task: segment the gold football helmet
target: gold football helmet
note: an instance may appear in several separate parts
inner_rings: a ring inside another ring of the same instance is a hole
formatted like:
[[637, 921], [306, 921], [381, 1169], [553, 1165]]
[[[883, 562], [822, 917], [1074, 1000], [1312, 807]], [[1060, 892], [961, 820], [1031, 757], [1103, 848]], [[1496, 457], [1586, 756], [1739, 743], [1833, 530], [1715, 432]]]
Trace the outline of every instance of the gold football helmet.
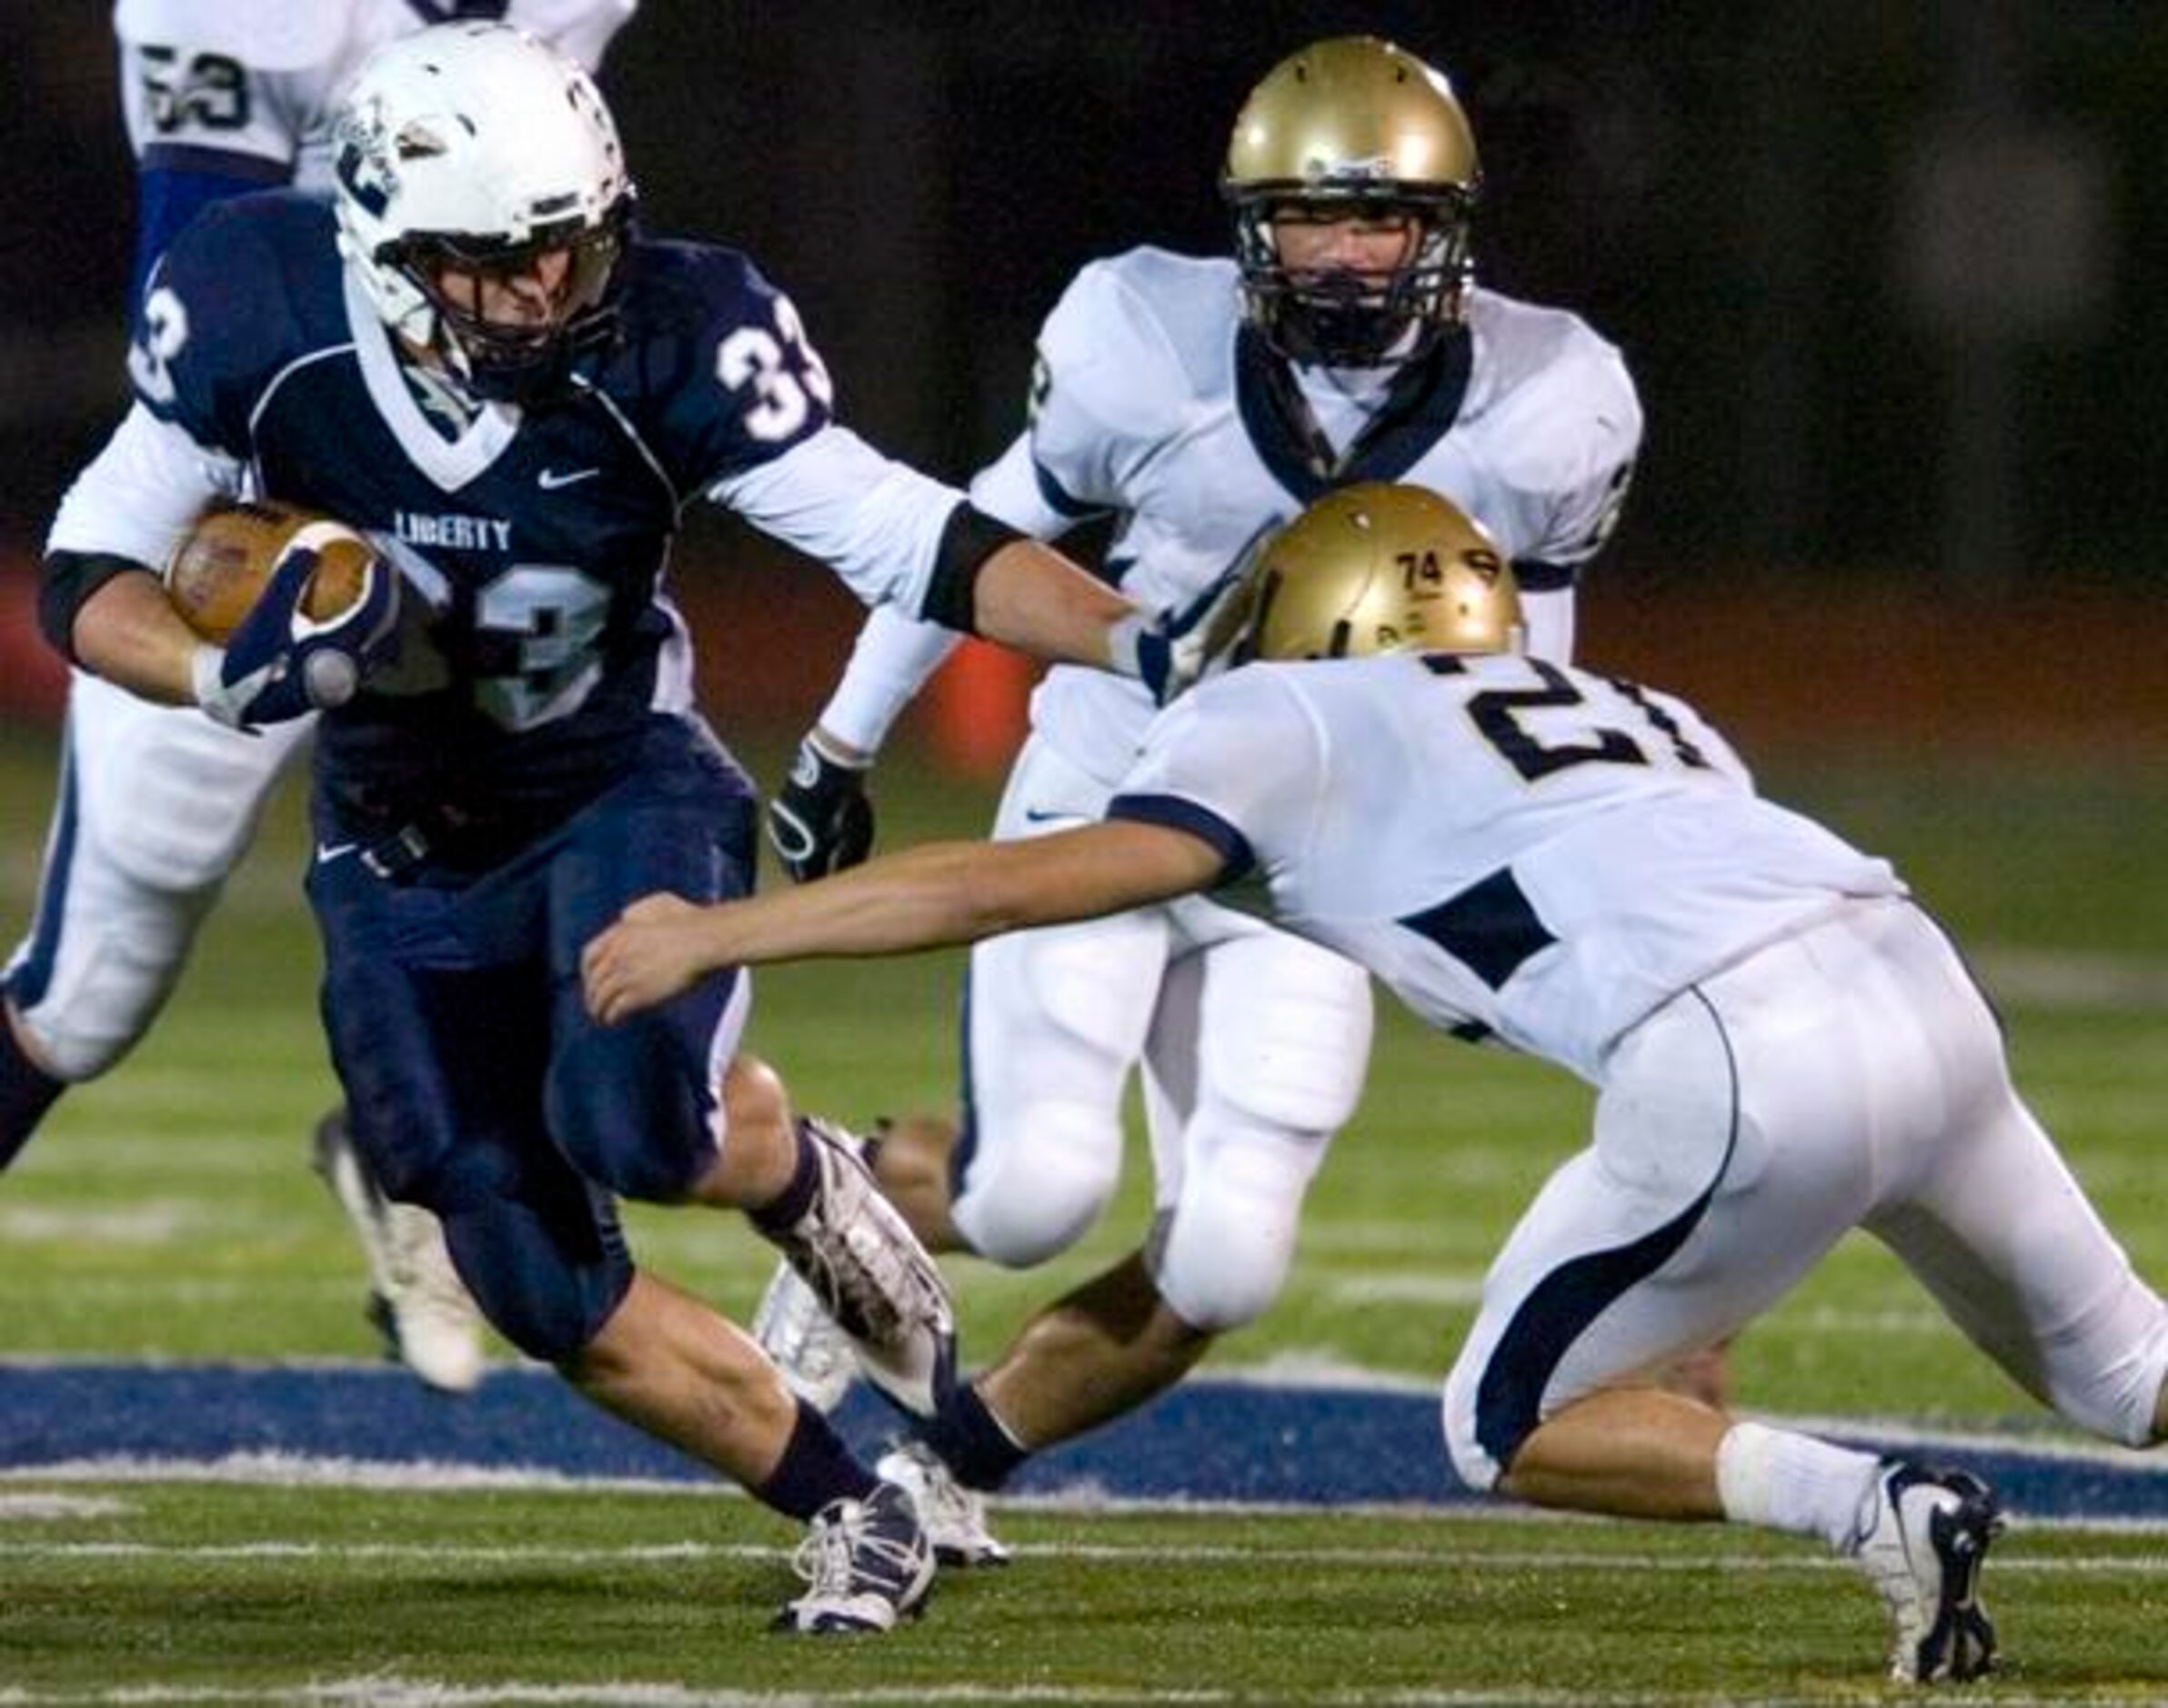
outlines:
[[1316, 501], [1264, 546], [1255, 571], [1255, 608], [1242, 655], [1260, 660], [1356, 658], [1403, 650], [1465, 654], [1521, 651], [1525, 634], [1517, 584], [1505, 554], [1458, 507], [1426, 488], [1370, 482], [1342, 489]]
[[[1461, 316], [1472, 273], [1470, 220], [1481, 177], [1472, 130], [1446, 77], [1410, 54], [1374, 36], [1348, 36], [1319, 42], [1280, 62], [1252, 91], [1236, 120], [1221, 178], [1221, 192], [1233, 207], [1245, 312], [1288, 359], [1336, 366], [1371, 366], [1420, 355]], [[1388, 275], [1292, 272], [1281, 263], [1273, 228], [1275, 215], [1309, 218], [1411, 216], [1416, 236], [1401, 265]]]

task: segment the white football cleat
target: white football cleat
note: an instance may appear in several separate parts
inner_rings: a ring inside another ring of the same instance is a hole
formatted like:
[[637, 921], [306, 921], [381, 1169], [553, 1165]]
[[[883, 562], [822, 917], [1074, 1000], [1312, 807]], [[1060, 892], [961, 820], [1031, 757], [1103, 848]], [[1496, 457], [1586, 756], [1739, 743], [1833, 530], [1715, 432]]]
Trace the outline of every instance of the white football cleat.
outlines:
[[909, 1492], [938, 1562], [945, 1566], [988, 1567], [1008, 1564], [1011, 1551], [992, 1534], [986, 1522], [984, 1495], [959, 1482], [944, 1461], [925, 1442], [907, 1439], [875, 1464], [875, 1474]]
[[1996, 1649], [1996, 1634], [1977, 1593], [1985, 1552], [2004, 1526], [1998, 1506], [1987, 1486], [1967, 1472], [1933, 1471], [1893, 1458], [1882, 1462], [1850, 1552], [1882, 1594], [1893, 1625], [1889, 1676], [1896, 1682], [1921, 1683], [1978, 1679], [1992, 1670]]
[[795, 1568], [808, 1582], [807, 1592], [783, 1607], [772, 1628], [785, 1632], [832, 1634], [888, 1631], [903, 1617], [920, 1613], [936, 1570], [935, 1555], [905, 1490], [883, 1482], [862, 1502], [845, 1500], [832, 1502], [817, 1515], [793, 1562]]
[[930, 1416], [954, 1374], [955, 1342], [953, 1306], [939, 1271], [901, 1215], [881, 1192], [862, 1159], [857, 1139], [824, 1121], [802, 1117], [798, 1126], [814, 1146], [819, 1170], [818, 1186], [804, 1215], [787, 1231], [763, 1230], [850, 1341], [862, 1373], [892, 1402], [918, 1416]]
[[481, 1313], [455, 1272], [438, 1221], [425, 1209], [386, 1200], [353, 1147], [343, 1111], [336, 1111], [319, 1123], [314, 1139], [315, 1165], [346, 1213], [363, 1248], [372, 1283], [366, 1315], [384, 1338], [388, 1354], [429, 1386], [446, 1393], [465, 1394], [477, 1387], [485, 1370]]
[[750, 1332], [778, 1368], [792, 1393], [825, 1414], [834, 1412], [859, 1371], [851, 1341], [831, 1318], [818, 1297], [787, 1260], [780, 1261], [750, 1320]]

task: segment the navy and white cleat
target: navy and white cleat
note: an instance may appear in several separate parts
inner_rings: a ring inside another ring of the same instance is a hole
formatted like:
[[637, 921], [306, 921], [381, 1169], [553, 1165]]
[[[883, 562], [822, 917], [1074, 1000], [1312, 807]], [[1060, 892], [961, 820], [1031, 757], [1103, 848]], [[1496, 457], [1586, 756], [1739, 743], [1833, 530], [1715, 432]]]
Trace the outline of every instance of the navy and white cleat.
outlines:
[[799, 1127], [815, 1146], [820, 1170], [818, 1189], [804, 1215], [788, 1230], [768, 1236], [851, 1344], [860, 1372], [892, 1402], [918, 1417], [931, 1416], [956, 1371], [953, 1303], [939, 1271], [902, 1217], [879, 1190], [852, 1135], [819, 1120], [805, 1117]]
[[992, 1533], [986, 1520], [984, 1495], [959, 1481], [947, 1464], [923, 1441], [910, 1440], [898, 1444], [875, 1462], [876, 1474], [908, 1490], [941, 1566], [986, 1567], [1008, 1564], [1011, 1550]]
[[1992, 1492], [1978, 1479], [1962, 1472], [1941, 1472], [1894, 1459], [1882, 1462], [1850, 1552], [1882, 1596], [1893, 1626], [1889, 1675], [1897, 1682], [1922, 1683], [1975, 1680], [1991, 1671], [1996, 1652], [1996, 1633], [1979, 1596], [1980, 1575], [1986, 1553], [2005, 1523]]
[[808, 1585], [804, 1594], [785, 1605], [772, 1625], [777, 1631], [812, 1634], [841, 1634], [890, 1631], [903, 1617], [920, 1614], [937, 1568], [931, 1542], [919, 1523], [908, 1491], [884, 1481], [863, 1501], [833, 1502], [818, 1514], [793, 1562]]

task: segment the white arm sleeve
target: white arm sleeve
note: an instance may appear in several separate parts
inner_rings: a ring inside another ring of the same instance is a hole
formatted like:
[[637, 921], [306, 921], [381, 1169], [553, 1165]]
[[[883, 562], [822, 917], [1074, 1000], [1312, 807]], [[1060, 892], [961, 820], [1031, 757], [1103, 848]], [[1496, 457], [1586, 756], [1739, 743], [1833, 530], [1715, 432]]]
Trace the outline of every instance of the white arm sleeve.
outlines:
[[847, 428], [831, 424], [769, 461], [714, 483], [707, 495], [774, 538], [827, 563], [868, 606], [891, 604], [915, 617], [927, 593], [945, 527], [964, 494], [880, 453]]
[[243, 480], [239, 463], [204, 448], [178, 427], [161, 421], [138, 402], [65, 494], [47, 538], [46, 549], [112, 555], [151, 567], [158, 567], [204, 509], [216, 499], [238, 495]]
[[[875, 609], [861, 630], [846, 669], [817, 721], [821, 728], [869, 756], [878, 751], [897, 718], [961, 640], [955, 631], [906, 617], [899, 608]], [[1019, 436], [973, 479], [969, 496], [977, 509], [1042, 539], [1054, 538], [1074, 520], [1045, 500], [1033, 469], [1029, 435]]]
[[908, 618], [892, 606], [874, 609], [860, 631], [846, 670], [818, 718], [819, 727], [869, 757], [878, 750], [898, 716], [964, 637], [941, 626]]

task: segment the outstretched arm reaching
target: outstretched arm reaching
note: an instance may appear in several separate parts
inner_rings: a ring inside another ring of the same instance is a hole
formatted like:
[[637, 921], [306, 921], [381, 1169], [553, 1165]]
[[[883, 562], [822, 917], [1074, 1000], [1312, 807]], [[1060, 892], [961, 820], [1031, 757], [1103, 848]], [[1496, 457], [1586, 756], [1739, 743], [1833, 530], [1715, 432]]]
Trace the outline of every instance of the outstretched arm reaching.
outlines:
[[745, 899], [703, 907], [661, 893], [638, 900], [583, 951], [582, 970], [587, 1006], [597, 1020], [612, 1025], [672, 997], [716, 968], [820, 957], [884, 955], [969, 941], [1011, 929], [1100, 916], [1209, 887], [1224, 869], [1220, 853], [1200, 838], [1161, 825], [1117, 820], [1019, 841], [933, 843], [886, 856], [833, 877]]

